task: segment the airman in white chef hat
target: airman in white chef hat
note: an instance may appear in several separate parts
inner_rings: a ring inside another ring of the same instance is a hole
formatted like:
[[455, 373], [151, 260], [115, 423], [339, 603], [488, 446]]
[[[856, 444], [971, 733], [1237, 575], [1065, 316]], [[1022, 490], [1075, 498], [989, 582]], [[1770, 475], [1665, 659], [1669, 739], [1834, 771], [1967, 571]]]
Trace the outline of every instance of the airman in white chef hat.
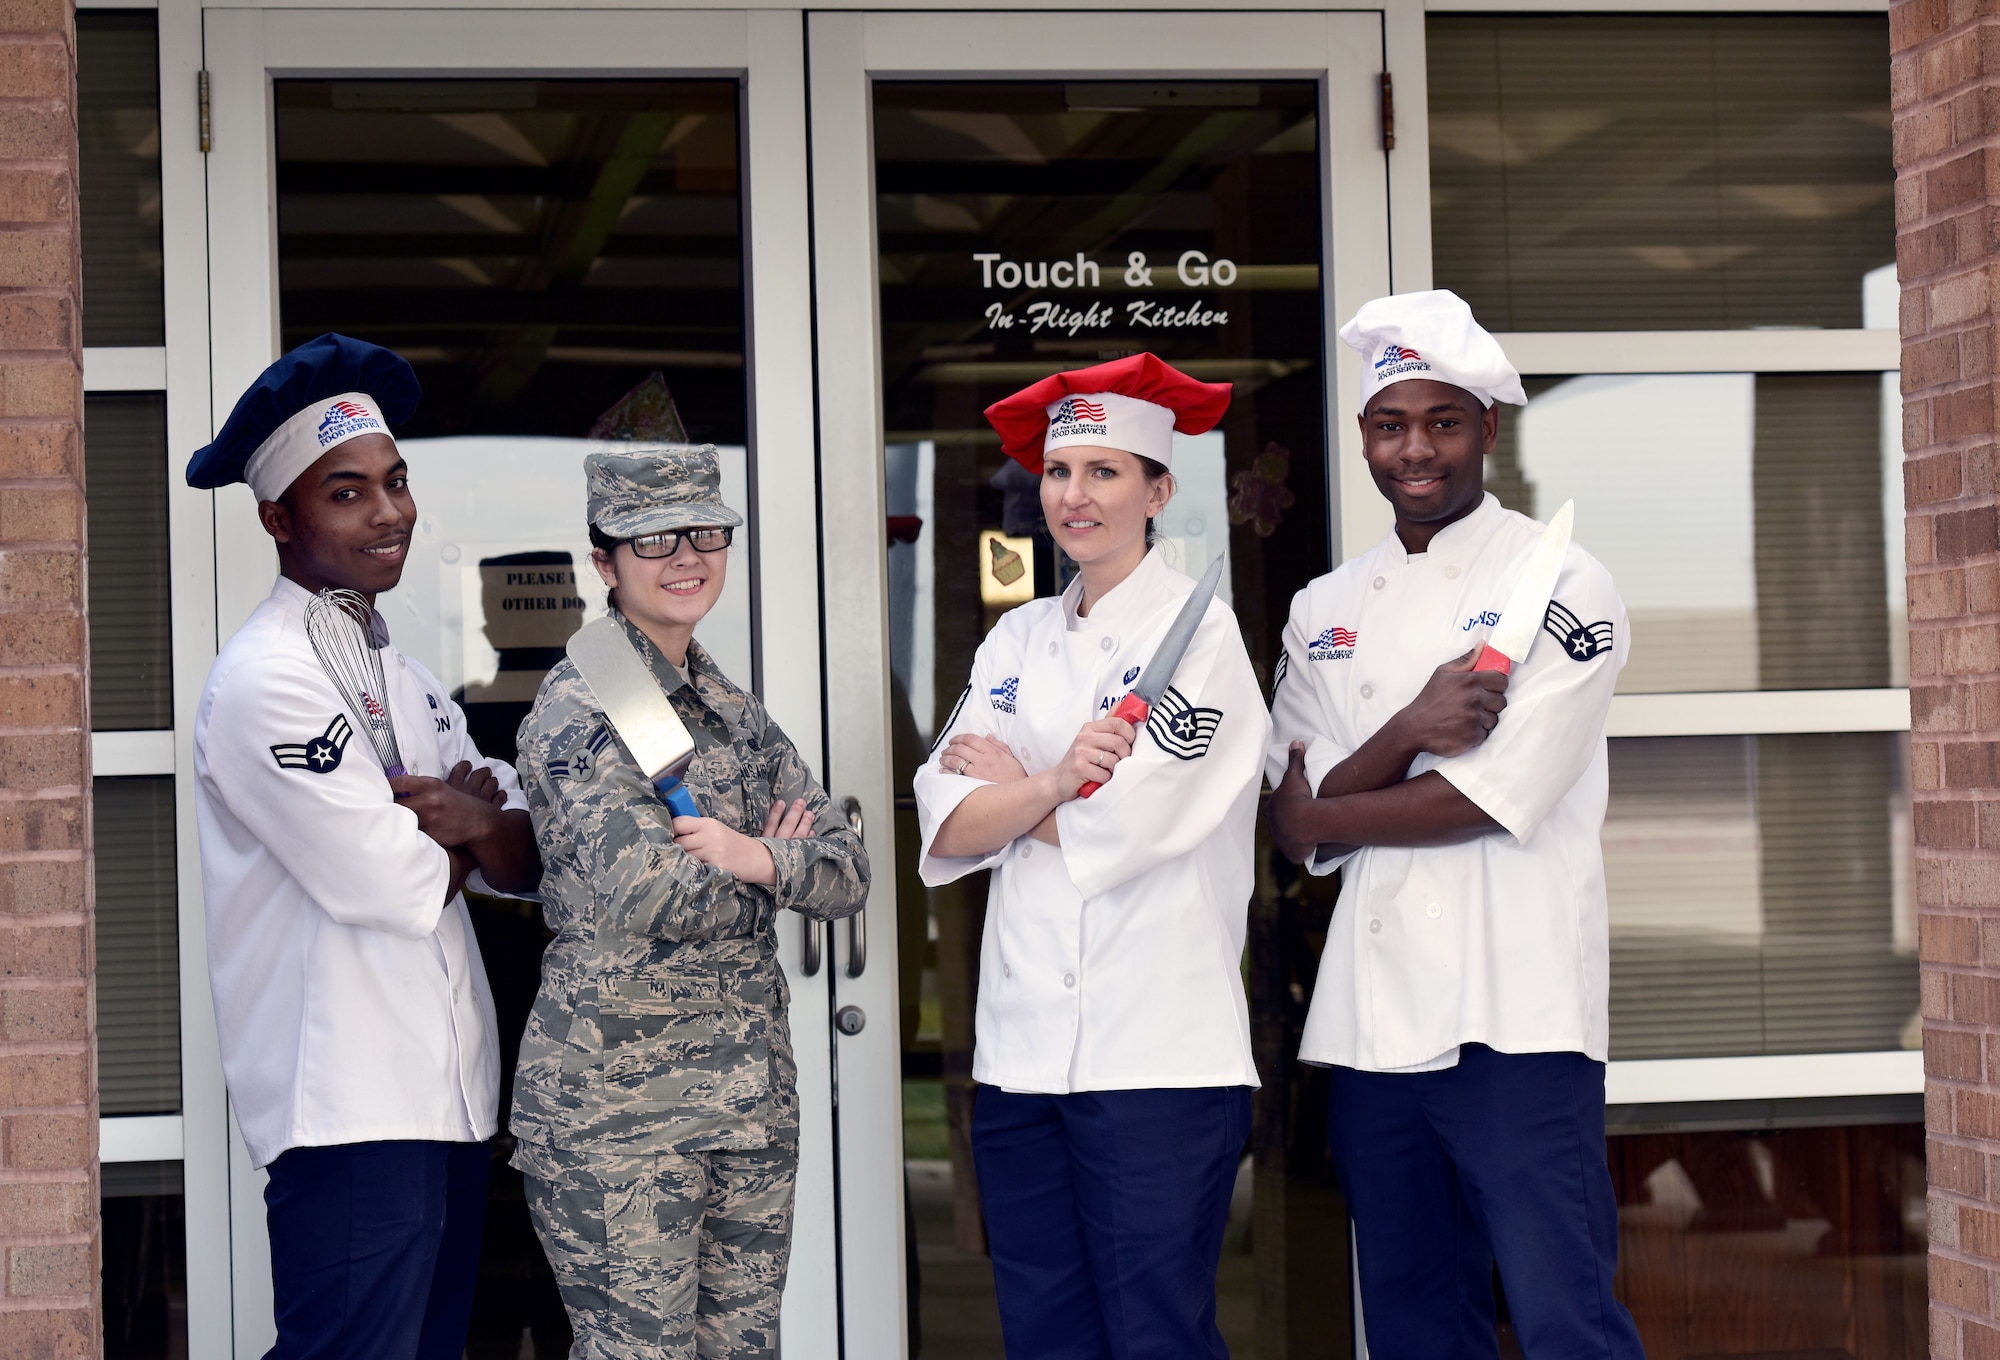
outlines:
[[[1482, 465], [1497, 445], [1501, 403], [1526, 404], [1518, 372], [1458, 295], [1438, 289], [1369, 301], [1339, 334], [1362, 357], [1359, 418], [1367, 467], [1395, 515], [1384, 540], [1295, 596], [1273, 698], [1271, 829], [1281, 850], [1316, 874], [1344, 868], [1300, 1057], [1331, 1069], [1329, 1136], [1357, 1235], [1360, 1284], [1370, 1353], [1400, 1356], [1492, 1353], [1495, 1325], [1491, 1271], [1497, 1263], [1514, 1326], [1529, 1354], [1641, 1360], [1631, 1316], [1614, 1295], [1617, 1208], [1604, 1156], [1604, 1076], [1608, 1039], [1608, 916], [1600, 839], [1608, 788], [1605, 719], [1629, 646], [1625, 614], [1608, 571], [1571, 542], [1549, 601], [1508, 602], [1543, 526], [1484, 491]], [[1472, 668], [1505, 609], [1544, 611], [1509, 670]]]

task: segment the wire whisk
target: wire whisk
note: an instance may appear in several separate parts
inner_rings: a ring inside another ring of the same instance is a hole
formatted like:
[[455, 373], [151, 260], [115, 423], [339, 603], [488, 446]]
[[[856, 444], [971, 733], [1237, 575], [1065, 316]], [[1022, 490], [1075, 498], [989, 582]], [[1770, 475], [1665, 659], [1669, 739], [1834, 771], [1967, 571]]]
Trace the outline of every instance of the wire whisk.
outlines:
[[387, 638], [375, 636], [373, 609], [362, 595], [352, 590], [331, 588], [321, 590], [306, 604], [303, 623], [316, 656], [360, 730], [366, 734], [390, 779], [406, 773], [389, 710], [382, 653]]

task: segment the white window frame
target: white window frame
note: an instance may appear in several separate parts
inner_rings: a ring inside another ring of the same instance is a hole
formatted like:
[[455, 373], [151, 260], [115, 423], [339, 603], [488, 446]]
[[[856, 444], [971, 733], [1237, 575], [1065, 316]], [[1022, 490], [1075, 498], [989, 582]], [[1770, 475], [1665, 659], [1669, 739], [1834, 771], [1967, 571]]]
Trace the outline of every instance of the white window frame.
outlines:
[[[750, 437], [758, 465], [751, 498], [760, 547], [755, 573], [778, 581], [816, 578], [817, 507], [796, 488], [813, 486], [813, 407], [796, 396], [812, 385], [803, 14], [795, 9], [674, 4], [426, 3], [389, 11], [352, 3], [199, 4], [199, 0], [159, 0], [167, 344], [162, 352], [92, 351], [85, 356], [93, 390], [126, 390], [138, 371], [167, 391], [175, 727], [168, 732], [101, 736], [101, 771], [176, 775], [183, 1095], [181, 1115], [101, 1123], [107, 1160], [181, 1160], [185, 1180], [189, 1354], [258, 1356], [272, 1337], [261, 1184], [228, 1115], [208, 983], [192, 758], [192, 717], [218, 645], [269, 588], [270, 550], [242, 532], [248, 497], [187, 489], [181, 468], [227, 415], [239, 390], [277, 354], [275, 209], [268, 156], [242, 155], [245, 135], [268, 150], [273, 75], [693, 75], [742, 79], [747, 345], [751, 348]], [[838, 1354], [831, 1156], [800, 1167], [791, 1278], [784, 1311], [788, 1355], [810, 1359]], [[818, 654], [821, 612], [813, 590], [760, 591], [753, 620], [761, 652]], [[823, 740], [817, 668], [771, 667], [760, 686], [811, 764], [819, 765]], [[812, 985], [795, 980], [792, 1031], [801, 1059], [830, 1052], [830, 1017]], [[831, 1076], [822, 1057], [815, 1078], [801, 1061], [801, 1117], [808, 1146], [831, 1147]], [[234, 138], [238, 156], [203, 154], [195, 137], [197, 76], [207, 70], [218, 153]], [[237, 204], [229, 177], [257, 182], [260, 212], [210, 214], [212, 196]], [[253, 298], [211, 290], [215, 277], [246, 278], [245, 266], [273, 280]], [[781, 955], [794, 964], [802, 937], [794, 930], [781, 935]]]
[[[1523, 375], [1824, 372], [1884, 373], [1900, 368], [1900, 337], [1895, 330], [1566, 332], [1506, 333], [1497, 337]], [[1397, 223], [1395, 285], [1399, 292], [1433, 287], [1430, 266], [1428, 111], [1424, 19], [1428, 13], [1711, 14], [1723, 9], [1755, 14], [1885, 13], [1884, 0], [1766, 0], [1734, 4], [1699, 0], [1387, 0], [1390, 69], [1396, 83], [1397, 149], [1391, 158], [1392, 219]], [[1923, 1093], [1921, 1050], [1612, 1061], [1607, 1071], [1607, 1099], [1612, 1105]], [[1608, 728], [1612, 737], [1907, 732], [1910, 726], [1908, 688], [1866, 690], [1770, 691], [1619, 695], [1614, 699]]]
[[[196, 74], [204, 69], [203, 19], [237, 3], [202, 9], [201, 0], [78, 0], [79, 8], [159, 10], [166, 346], [85, 350], [85, 391], [161, 391], [167, 395], [174, 727], [158, 731], [93, 733], [93, 775], [175, 775], [183, 1114], [104, 1119], [99, 1130], [104, 1161], [182, 1160], [186, 1187], [190, 1354], [227, 1355], [236, 1348], [230, 1277], [231, 1207], [260, 1216], [248, 1185], [231, 1185], [227, 1155], [228, 1126], [208, 989], [192, 779], [191, 717], [216, 646], [219, 618], [215, 497], [184, 487], [180, 470], [227, 409], [242, 365], [238, 356], [210, 353], [208, 164], [194, 139]], [[1391, 289], [1404, 292], [1431, 286], [1425, 17], [1427, 12], [1690, 13], [1730, 8], [1756, 14], [1885, 12], [1886, 0], [1430, 0], [1382, 0], [1356, 7], [1382, 14], [1384, 64], [1395, 80], [1397, 144], [1387, 166]], [[1899, 366], [1893, 331], [1510, 334], [1501, 339], [1529, 373], [1607, 372], [1607, 350], [1644, 372], [1888, 371]], [[1611, 1065], [1607, 1093], [1614, 1104], [1913, 1093], [1922, 1091], [1921, 1053], [1901, 1052], [1622, 1061]], [[1614, 736], [1909, 730], [1908, 691], [1888, 690], [1619, 696], [1610, 719]], [[810, 406], [811, 340], [801, 327], [782, 365], [759, 359], [768, 382], [755, 404], [762, 440], [810, 454], [816, 437]], [[621, 12], [701, 8], [679, 0], [422, 0], [425, 10], [575, 11], [593, 21]], [[783, 667], [762, 678], [804, 750], [821, 751], [819, 677]], [[1365, 545], [1383, 532], [1376, 499], [1340, 429], [1341, 542]], [[759, 514], [769, 541], [816, 542], [818, 509], [808, 498], [768, 496]], [[801, 250], [789, 278], [763, 278], [752, 299], [753, 323], [775, 332], [779, 295], [809, 299], [814, 284]], [[792, 174], [805, 151], [760, 140], [758, 118], [746, 121], [746, 195], [759, 173]], [[762, 631], [795, 647], [819, 640], [819, 614], [777, 615], [783, 597], [763, 601]], [[805, 202], [769, 204], [747, 223], [746, 249], [766, 251], [760, 233], [802, 230]], [[804, 24], [801, 12], [746, 0], [765, 42], [797, 45]], [[1091, 0], [1092, 11], [1231, 13], [1220, 0]], [[822, 10], [990, 10], [961, 0], [837, 0]], [[769, 128], [787, 116], [802, 120], [807, 90], [761, 90]], [[367, 14], [362, 4], [328, 0], [274, 0], [265, 8]], [[1261, 0], [1260, 12], [1332, 9], [1312, 0]], [[1009, 10], [1071, 13], [1072, 0], [1025, 0]], [[1356, 378], [1337, 347], [1335, 409]], [[788, 487], [812, 485], [810, 457]], [[781, 374], [799, 375], [788, 391], [773, 391]], [[878, 951], [894, 938], [878, 928]]]

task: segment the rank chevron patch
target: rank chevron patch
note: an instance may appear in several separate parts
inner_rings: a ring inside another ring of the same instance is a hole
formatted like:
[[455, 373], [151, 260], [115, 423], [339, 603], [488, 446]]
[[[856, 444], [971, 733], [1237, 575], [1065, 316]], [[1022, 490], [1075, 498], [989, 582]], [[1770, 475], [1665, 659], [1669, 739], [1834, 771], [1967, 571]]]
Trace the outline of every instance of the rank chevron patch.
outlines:
[[321, 735], [301, 743], [277, 744], [269, 747], [280, 769], [299, 769], [316, 774], [329, 774], [338, 768], [352, 735], [352, 730], [346, 715], [335, 715]]
[[1145, 728], [1161, 750], [1181, 760], [1193, 760], [1206, 755], [1223, 717], [1222, 709], [1193, 706], [1177, 689], [1170, 686], [1154, 706]]
[[1289, 665], [1289, 650], [1281, 650], [1278, 657], [1271, 686], [1271, 693], [1274, 700], [1278, 690], [1287, 676]]
[[1559, 602], [1551, 600], [1544, 622], [1545, 631], [1562, 643], [1565, 653], [1575, 661], [1584, 662], [1612, 649], [1614, 638], [1614, 624], [1609, 620], [1586, 624]]
[[612, 737], [609, 728], [600, 723], [586, 742], [562, 756], [548, 761], [547, 770], [551, 777], [579, 781], [588, 780], [597, 767], [603, 750]]

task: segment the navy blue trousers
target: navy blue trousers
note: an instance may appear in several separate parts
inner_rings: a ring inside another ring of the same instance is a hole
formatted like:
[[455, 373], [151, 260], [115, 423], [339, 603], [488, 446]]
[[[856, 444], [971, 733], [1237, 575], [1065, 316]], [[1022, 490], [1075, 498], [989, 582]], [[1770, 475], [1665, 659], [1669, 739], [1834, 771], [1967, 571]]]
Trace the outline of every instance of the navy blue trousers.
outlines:
[[1527, 1360], [1644, 1360], [1631, 1315], [1612, 1293], [1617, 1251], [1617, 1209], [1604, 1150], [1604, 1065], [1577, 1053], [1506, 1054], [1468, 1043], [1456, 1067], [1429, 1073], [1387, 1074], [1332, 1068], [1329, 1127], [1339, 1179], [1353, 1217], [1369, 1360], [1495, 1360], [1498, 1354], [1491, 1273], [1497, 1262], [1513, 1326]]
[[1007, 1356], [1016, 1360], [1225, 1360], [1228, 1354], [1215, 1322], [1215, 1278], [1235, 1175], [1250, 1129], [1252, 1092], [1248, 1087], [1126, 1090], [1052, 1095], [1015, 1094], [983, 1085], [977, 1089], [972, 1140]]
[[266, 1192], [278, 1342], [263, 1360], [460, 1360], [466, 1344], [484, 1215], [488, 1157], [487, 1143], [385, 1141], [289, 1149], [270, 1164]]

